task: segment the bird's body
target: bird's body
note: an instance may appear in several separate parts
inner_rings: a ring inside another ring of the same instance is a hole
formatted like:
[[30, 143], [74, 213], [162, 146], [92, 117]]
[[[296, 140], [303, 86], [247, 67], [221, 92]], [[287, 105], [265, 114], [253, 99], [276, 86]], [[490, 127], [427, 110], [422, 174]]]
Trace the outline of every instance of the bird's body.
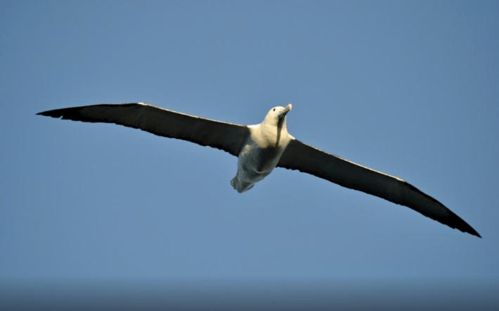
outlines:
[[41, 115], [78, 121], [113, 123], [143, 130], [161, 136], [185, 140], [202, 145], [220, 149], [238, 157], [238, 167], [236, 175], [231, 181], [232, 187], [240, 193], [248, 190], [278, 167], [301, 171], [327, 180], [345, 187], [367, 193], [410, 208], [441, 223], [479, 237], [479, 233], [462, 219], [438, 201], [400, 178], [377, 171], [314, 148], [301, 142], [288, 133], [286, 122], [286, 115], [292, 108], [291, 104], [285, 107], [277, 106], [270, 109], [261, 123], [254, 125], [239, 125], [202, 118], [156, 107], [142, 103], [117, 104], [104, 104], [58, 109], [38, 113]]
[[272, 108], [269, 112], [268, 116], [260, 124], [248, 126], [250, 133], [246, 142], [238, 156], [238, 169], [236, 175], [231, 181], [231, 185], [239, 192], [243, 192], [252, 188], [254, 184], [267, 176], [277, 165], [285, 149], [292, 138], [288, 133], [284, 115], [291, 110], [293, 106], [289, 105], [285, 108], [276, 112], [276, 108]]

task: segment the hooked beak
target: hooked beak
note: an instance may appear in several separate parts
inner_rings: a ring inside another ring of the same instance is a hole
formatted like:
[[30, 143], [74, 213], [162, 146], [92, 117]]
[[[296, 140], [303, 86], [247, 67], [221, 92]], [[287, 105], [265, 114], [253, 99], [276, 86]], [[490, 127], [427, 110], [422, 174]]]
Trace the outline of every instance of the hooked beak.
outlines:
[[293, 106], [292, 105], [290, 102], [285, 108], [279, 115], [279, 119], [283, 119], [289, 111], [291, 111]]

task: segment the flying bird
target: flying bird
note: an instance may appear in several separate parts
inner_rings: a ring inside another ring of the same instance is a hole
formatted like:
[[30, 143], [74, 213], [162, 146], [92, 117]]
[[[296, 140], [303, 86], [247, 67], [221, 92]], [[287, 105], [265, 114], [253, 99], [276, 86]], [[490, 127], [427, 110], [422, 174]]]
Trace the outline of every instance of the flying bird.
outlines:
[[201, 145], [221, 149], [239, 158], [236, 175], [231, 181], [232, 188], [241, 193], [248, 190], [278, 167], [304, 172], [354, 190], [358, 190], [410, 208], [430, 218], [448, 226], [481, 238], [479, 233], [467, 223], [437, 200], [400, 178], [377, 171], [315, 148], [300, 141], [288, 133], [286, 116], [292, 109], [292, 105], [274, 107], [269, 110], [261, 123], [254, 125], [241, 125], [217, 121], [173, 111], [138, 102], [122, 104], [103, 104], [57, 109], [37, 113], [40, 115], [77, 121], [111, 123], [143, 130], [159, 136], [185, 140]]

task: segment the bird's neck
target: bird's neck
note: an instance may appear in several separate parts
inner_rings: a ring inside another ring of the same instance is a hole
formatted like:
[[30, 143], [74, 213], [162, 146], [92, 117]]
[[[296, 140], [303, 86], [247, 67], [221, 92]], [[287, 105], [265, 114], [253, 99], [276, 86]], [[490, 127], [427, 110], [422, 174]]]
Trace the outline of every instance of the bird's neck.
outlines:
[[275, 124], [270, 124], [264, 122], [260, 124], [259, 129], [261, 141], [258, 143], [263, 147], [271, 147], [276, 148], [281, 147], [286, 145], [289, 140], [287, 128], [285, 119], [281, 119], [283, 120]]

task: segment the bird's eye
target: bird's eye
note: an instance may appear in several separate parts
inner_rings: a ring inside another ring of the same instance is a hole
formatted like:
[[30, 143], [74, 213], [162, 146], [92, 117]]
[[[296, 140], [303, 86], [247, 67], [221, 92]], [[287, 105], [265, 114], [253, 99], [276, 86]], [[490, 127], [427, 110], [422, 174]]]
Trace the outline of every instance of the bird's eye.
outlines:
[[274, 111], [275, 111], [275, 108], [271, 109]]

